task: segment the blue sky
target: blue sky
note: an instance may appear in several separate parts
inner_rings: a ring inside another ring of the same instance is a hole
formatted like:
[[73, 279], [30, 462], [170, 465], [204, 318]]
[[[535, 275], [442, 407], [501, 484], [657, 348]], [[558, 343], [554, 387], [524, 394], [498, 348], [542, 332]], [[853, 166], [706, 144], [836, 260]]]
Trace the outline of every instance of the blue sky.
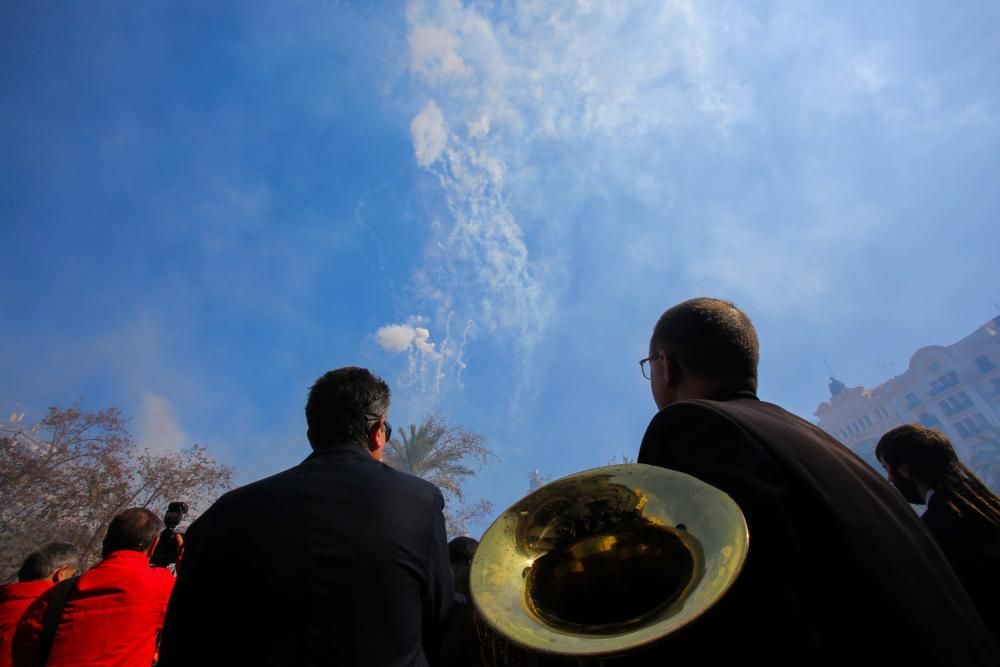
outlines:
[[432, 411], [485, 436], [499, 457], [469, 490], [503, 508], [524, 493], [531, 468], [551, 478], [634, 454], [654, 407], [637, 365], [661, 310], [695, 295], [731, 298], [755, 320], [762, 342], [760, 395], [808, 418], [826, 395], [827, 361], [847, 385], [880, 383], [922, 345], [954, 342], [996, 314], [1000, 200], [1000, 6], [992, 2], [777, 3], [421, 2], [375, 4], [304, 0], [300, 2], [4, 3], [0, 10], [0, 214], [4, 260], [0, 264], [0, 406], [37, 420], [48, 405], [122, 406], [140, 442], [159, 450], [201, 441], [248, 481], [290, 466], [308, 454], [302, 409], [307, 388], [323, 370], [364, 364], [394, 386], [393, 423], [399, 427]]

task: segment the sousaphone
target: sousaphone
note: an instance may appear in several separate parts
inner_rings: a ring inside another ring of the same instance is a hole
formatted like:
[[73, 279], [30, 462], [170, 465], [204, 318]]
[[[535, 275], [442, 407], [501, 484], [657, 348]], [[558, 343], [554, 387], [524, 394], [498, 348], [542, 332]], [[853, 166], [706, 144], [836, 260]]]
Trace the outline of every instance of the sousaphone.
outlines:
[[660, 640], [691, 623], [720, 600], [739, 575], [747, 554], [749, 537], [745, 520], [737, 504], [721, 490], [680, 472], [642, 464], [611, 465], [577, 473], [545, 485], [517, 502], [500, 516], [485, 533], [472, 562], [470, 580], [473, 602], [483, 622], [508, 640], [528, 650], [575, 659], [614, 657]]

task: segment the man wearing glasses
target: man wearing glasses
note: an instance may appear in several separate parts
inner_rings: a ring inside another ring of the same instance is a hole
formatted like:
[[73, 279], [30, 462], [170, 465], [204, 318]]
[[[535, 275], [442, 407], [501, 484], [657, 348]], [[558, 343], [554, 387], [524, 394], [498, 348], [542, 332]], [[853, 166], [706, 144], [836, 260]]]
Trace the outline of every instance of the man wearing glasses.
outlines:
[[769, 665], [977, 665], [1000, 664], [1000, 653], [948, 564], [913, 511], [881, 476], [845, 447], [811, 423], [757, 397], [758, 341], [751, 320], [730, 302], [700, 297], [667, 309], [654, 328], [647, 357], [639, 362], [659, 412], [652, 419], [641, 444], [637, 461], [688, 473], [728, 493], [742, 507], [750, 534], [748, 560], [732, 589], [706, 617], [659, 648], [677, 664], [733, 664], [762, 661]]
[[325, 373], [311, 388], [306, 408], [307, 435], [314, 452], [297, 467], [225, 494], [190, 527], [174, 593], [167, 614], [159, 667], [179, 665], [428, 665], [454, 597], [444, 524], [442, 495], [436, 486], [380, 463], [392, 430], [386, 418], [390, 400], [389, 386], [364, 368], [347, 367]]

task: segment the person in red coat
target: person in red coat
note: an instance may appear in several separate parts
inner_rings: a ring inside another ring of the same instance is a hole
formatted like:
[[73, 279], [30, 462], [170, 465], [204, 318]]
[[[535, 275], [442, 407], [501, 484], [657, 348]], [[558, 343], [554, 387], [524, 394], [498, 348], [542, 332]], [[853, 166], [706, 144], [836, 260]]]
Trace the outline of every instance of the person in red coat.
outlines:
[[11, 644], [17, 625], [27, 608], [43, 593], [56, 583], [74, 576], [79, 566], [79, 550], [74, 544], [53, 542], [28, 556], [18, 572], [18, 582], [0, 586], [0, 667], [12, 667]]
[[[78, 579], [68, 597], [51, 646], [47, 667], [63, 667], [71, 665], [87, 665], [91, 667], [148, 667], [152, 664], [167, 605], [174, 583], [174, 576], [168, 569], [150, 566], [150, 558], [156, 547], [163, 524], [156, 515], [143, 507], [125, 510], [111, 521], [103, 546], [103, 559]], [[49, 591], [37, 599], [27, 610], [18, 625], [13, 644], [13, 667], [37, 667], [44, 615], [53, 591]]]

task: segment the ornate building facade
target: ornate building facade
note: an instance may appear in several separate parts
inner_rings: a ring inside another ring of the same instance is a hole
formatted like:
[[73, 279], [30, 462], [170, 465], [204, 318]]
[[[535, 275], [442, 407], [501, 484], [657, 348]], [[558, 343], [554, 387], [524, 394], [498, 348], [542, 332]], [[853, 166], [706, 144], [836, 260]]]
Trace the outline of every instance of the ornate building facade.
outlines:
[[882, 434], [896, 426], [907, 423], [919, 423], [942, 431], [949, 437], [962, 459], [977, 469], [976, 460], [984, 461], [982, 444], [992, 442], [1000, 445], [1000, 315], [979, 327], [968, 336], [950, 346], [931, 345], [917, 350], [912, 356], [907, 371], [874, 388], [848, 387], [834, 378], [830, 378], [831, 399], [820, 404], [815, 412], [819, 425], [879, 470], [873, 448]]

